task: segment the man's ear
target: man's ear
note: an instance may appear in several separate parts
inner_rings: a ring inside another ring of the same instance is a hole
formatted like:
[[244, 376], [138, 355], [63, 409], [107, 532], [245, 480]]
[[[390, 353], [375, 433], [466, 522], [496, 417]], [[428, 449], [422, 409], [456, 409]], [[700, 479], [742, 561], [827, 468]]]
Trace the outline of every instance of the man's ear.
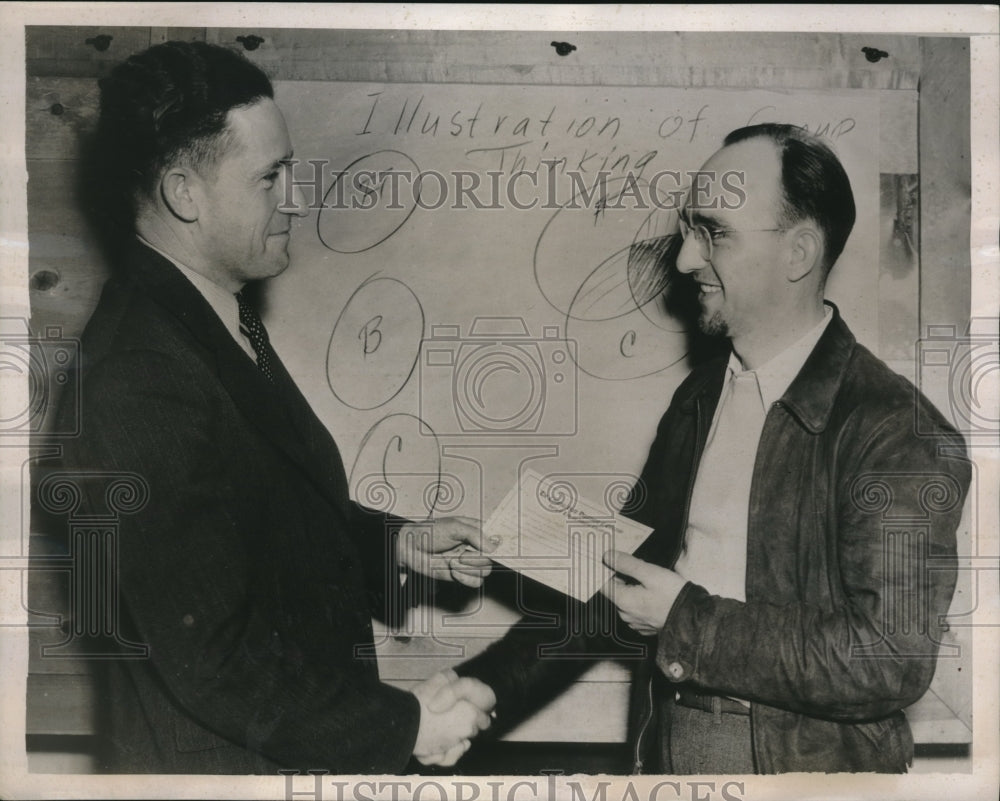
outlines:
[[197, 184], [197, 177], [189, 170], [182, 167], [174, 167], [167, 170], [162, 177], [160, 183], [160, 194], [165, 205], [174, 216], [184, 222], [195, 222], [199, 216]]
[[790, 239], [790, 245], [787, 276], [791, 282], [798, 282], [814, 271], [820, 269], [820, 263], [823, 253], [823, 238], [813, 223], [807, 222], [795, 227], [788, 232]]

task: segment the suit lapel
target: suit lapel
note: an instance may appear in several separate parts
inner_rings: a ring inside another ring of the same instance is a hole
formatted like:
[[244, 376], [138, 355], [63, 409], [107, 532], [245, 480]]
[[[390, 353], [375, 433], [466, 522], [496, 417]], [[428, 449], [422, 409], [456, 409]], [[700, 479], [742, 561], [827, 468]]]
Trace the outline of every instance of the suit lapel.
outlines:
[[275, 382], [272, 386], [257, 369], [257, 374], [264, 386], [264, 391], [271, 391], [279, 396], [281, 410], [295, 429], [299, 440], [305, 448], [303, 453], [311, 472], [319, 477], [324, 486], [329, 487], [339, 508], [346, 513], [349, 501], [347, 479], [341, 455], [334, 439], [316, 415], [285, 367], [279, 356], [274, 352], [272, 367]]
[[275, 384], [271, 384], [237, 343], [200, 292], [166, 259], [141, 244], [132, 261], [141, 282], [145, 284], [152, 299], [182, 323], [190, 333], [212, 356], [219, 379], [242, 414], [301, 470], [342, 515], [349, 518], [347, 481], [339, 451], [331, 436], [315, 415], [280, 361], [275, 359]]

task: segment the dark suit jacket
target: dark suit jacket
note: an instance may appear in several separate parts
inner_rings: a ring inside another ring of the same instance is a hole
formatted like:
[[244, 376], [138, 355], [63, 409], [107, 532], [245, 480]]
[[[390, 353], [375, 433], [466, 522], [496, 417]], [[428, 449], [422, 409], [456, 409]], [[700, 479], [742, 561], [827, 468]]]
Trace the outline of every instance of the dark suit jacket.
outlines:
[[[124, 274], [109, 281], [82, 339], [82, 435], [66, 446], [65, 466], [76, 471], [125, 471], [137, 474], [148, 486], [149, 501], [138, 511], [121, 517], [117, 556], [122, 636], [149, 645], [149, 658], [103, 663], [102, 729], [109, 747], [106, 768], [118, 772], [273, 773], [280, 767], [351, 773], [400, 773], [411, 755], [419, 722], [419, 706], [413, 694], [381, 684], [373, 652], [372, 613], [398, 614], [405, 604], [391, 545], [400, 521], [352, 503], [337, 446], [278, 362], [276, 384], [269, 384], [197, 290], [166, 259], [137, 244]], [[84, 501], [100, 508], [100, 497]]]

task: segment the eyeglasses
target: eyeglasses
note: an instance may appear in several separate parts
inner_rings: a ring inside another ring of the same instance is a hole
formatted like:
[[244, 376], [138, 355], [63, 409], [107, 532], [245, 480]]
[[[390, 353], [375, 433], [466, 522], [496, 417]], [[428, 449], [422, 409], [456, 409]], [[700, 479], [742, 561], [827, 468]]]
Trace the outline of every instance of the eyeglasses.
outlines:
[[713, 256], [713, 247], [715, 242], [729, 234], [735, 233], [780, 232], [788, 230], [787, 228], [755, 229], [745, 229], [741, 230], [729, 229], [712, 229], [703, 224], [691, 224], [688, 218], [687, 209], [678, 212], [679, 231], [682, 238], [686, 240], [692, 235], [699, 246], [699, 256], [704, 261], [711, 261]]

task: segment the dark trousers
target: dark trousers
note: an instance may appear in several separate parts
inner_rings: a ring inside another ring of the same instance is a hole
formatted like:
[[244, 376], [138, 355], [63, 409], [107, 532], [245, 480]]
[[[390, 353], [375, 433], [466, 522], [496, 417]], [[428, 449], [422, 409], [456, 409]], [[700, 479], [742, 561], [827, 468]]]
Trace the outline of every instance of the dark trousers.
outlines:
[[714, 774], [751, 774], [755, 772], [752, 753], [750, 715], [692, 709], [675, 704], [671, 712], [670, 737], [670, 749], [673, 773], [683, 775]]

